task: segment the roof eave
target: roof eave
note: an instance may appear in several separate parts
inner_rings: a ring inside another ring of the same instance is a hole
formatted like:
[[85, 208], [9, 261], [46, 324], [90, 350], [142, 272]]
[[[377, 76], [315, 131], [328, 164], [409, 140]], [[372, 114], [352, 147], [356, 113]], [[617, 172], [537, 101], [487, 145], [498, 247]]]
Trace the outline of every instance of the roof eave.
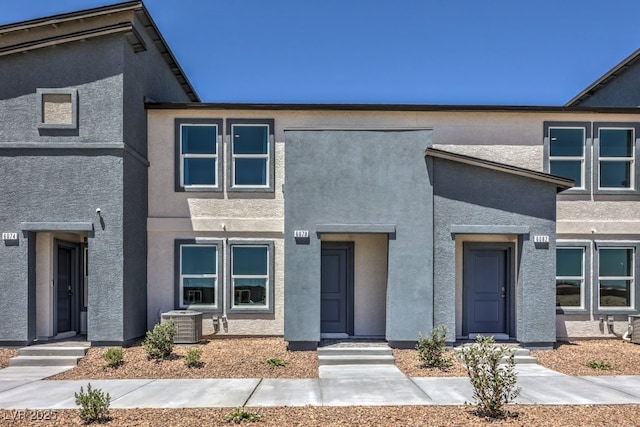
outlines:
[[430, 147], [425, 150], [425, 156], [443, 159], [493, 170], [537, 180], [549, 183], [554, 184], [559, 192], [572, 188], [575, 184], [573, 180], [568, 179], [546, 173], [510, 165], [451, 152]]

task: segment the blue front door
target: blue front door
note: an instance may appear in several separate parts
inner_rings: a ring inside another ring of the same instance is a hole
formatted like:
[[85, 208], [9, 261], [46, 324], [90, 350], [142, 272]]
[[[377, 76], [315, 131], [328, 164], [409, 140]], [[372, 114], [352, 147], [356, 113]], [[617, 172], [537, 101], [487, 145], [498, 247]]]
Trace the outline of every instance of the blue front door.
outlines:
[[353, 245], [349, 243], [322, 243], [321, 256], [321, 333], [335, 333], [352, 334], [352, 326], [353, 287], [352, 252]]
[[464, 248], [463, 289], [463, 335], [476, 333], [486, 335], [508, 333], [508, 304], [510, 288], [509, 269], [510, 249], [508, 245], [489, 245], [465, 244]]

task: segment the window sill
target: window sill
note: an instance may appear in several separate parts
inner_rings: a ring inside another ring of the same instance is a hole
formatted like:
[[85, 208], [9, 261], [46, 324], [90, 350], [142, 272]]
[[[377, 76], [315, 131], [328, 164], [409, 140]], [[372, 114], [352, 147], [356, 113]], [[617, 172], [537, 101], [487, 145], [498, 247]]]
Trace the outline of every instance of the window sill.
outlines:
[[254, 307], [240, 308], [236, 307], [234, 308], [228, 308], [227, 312], [229, 313], [238, 314], [244, 313], [245, 314], [271, 314], [273, 313], [273, 309], [269, 307], [257, 308], [259, 307]]
[[222, 188], [218, 187], [180, 187], [175, 189], [178, 192], [222, 192]]
[[595, 310], [594, 309], [594, 314], [613, 315], [621, 314], [622, 315], [627, 315], [638, 314], [638, 310], [635, 308], [599, 308]]
[[249, 193], [273, 193], [275, 188], [271, 187], [227, 187], [227, 192], [235, 192], [242, 193], [240, 192]]
[[185, 307], [180, 307], [175, 310], [189, 310], [199, 312], [205, 314], [209, 313], [210, 314], [218, 314], [222, 312], [221, 308], [208, 307], [202, 306], [183, 306]]
[[588, 312], [590, 311], [586, 308], [580, 308], [560, 307], [556, 307], [556, 314], [572, 315], [576, 315], [580, 314], [581, 315], [590, 313]]

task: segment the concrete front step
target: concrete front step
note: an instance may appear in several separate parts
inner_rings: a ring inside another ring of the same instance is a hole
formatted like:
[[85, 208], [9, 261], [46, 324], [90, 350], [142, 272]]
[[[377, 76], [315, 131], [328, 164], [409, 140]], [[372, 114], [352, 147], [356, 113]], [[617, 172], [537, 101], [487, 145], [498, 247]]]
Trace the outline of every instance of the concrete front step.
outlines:
[[359, 355], [368, 356], [388, 356], [392, 355], [392, 350], [387, 346], [385, 347], [321, 347], [316, 350], [319, 357], [326, 356], [355, 356]]
[[18, 366], [36, 366], [40, 367], [53, 366], [77, 366], [78, 360], [82, 359], [83, 356], [17, 356], [9, 360], [9, 366], [13, 367]]

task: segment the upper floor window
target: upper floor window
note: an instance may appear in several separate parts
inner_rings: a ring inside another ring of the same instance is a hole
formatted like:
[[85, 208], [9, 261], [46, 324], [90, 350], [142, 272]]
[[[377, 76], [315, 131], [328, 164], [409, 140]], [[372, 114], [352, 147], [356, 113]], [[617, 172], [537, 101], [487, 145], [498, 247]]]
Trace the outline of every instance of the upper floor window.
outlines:
[[575, 184], [574, 188], [584, 188], [585, 178], [585, 163], [586, 165], [585, 151], [586, 129], [583, 127], [550, 127], [548, 131], [549, 145], [549, 170], [551, 174], [574, 180]]
[[77, 89], [66, 89], [56, 88], [54, 89], [37, 89], [36, 93], [37, 105], [38, 129], [77, 129]]
[[177, 160], [180, 166], [176, 172], [179, 179], [177, 187], [182, 190], [205, 190], [209, 191], [221, 189], [219, 174], [220, 170], [219, 141], [220, 129], [222, 124], [220, 120], [188, 120], [176, 119]]
[[598, 129], [598, 168], [599, 178], [598, 187], [602, 189], [632, 189], [635, 185], [634, 167], [635, 147], [635, 129], [631, 128], [620, 128], [602, 127]]
[[274, 139], [273, 135], [274, 121], [270, 119], [228, 119], [227, 126], [229, 137], [229, 150], [227, 191], [273, 191], [274, 167]]
[[637, 193], [638, 170], [635, 165], [638, 153], [636, 138], [640, 131], [640, 123], [612, 122], [545, 122], [545, 172], [575, 180], [575, 185], [568, 193], [624, 194], [631, 192]]

